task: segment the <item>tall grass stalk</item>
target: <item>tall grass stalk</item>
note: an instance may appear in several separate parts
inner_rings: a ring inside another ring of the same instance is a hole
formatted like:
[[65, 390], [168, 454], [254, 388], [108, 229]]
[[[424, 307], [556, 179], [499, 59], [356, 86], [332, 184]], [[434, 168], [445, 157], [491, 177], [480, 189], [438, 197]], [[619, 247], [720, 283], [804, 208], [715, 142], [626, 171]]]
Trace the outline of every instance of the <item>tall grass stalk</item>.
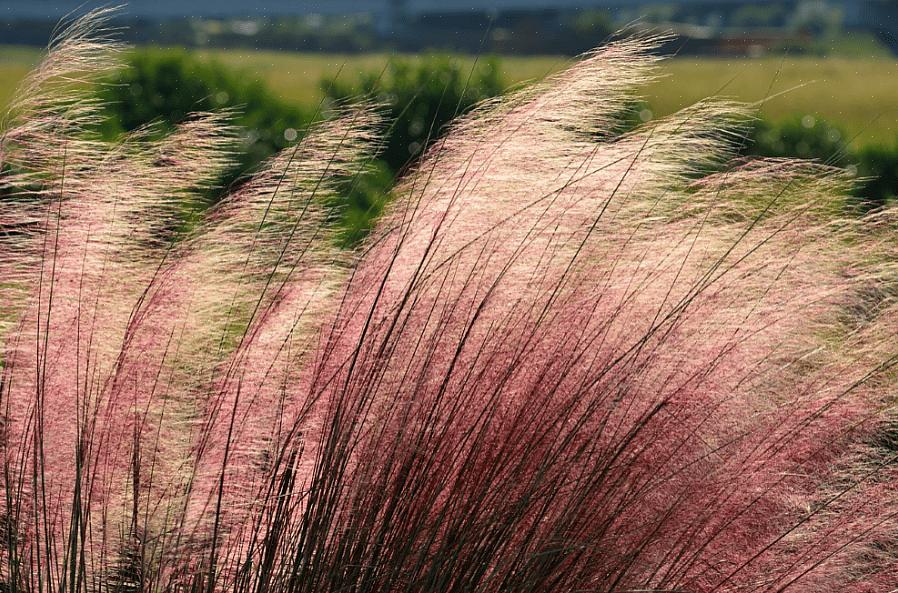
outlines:
[[378, 110], [359, 107], [318, 125], [212, 210], [186, 238], [175, 232], [180, 205], [198, 196], [232, 162], [235, 136], [227, 113], [196, 115], [162, 140], [143, 130], [112, 146], [92, 136], [102, 112], [88, 84], [115, 66], [119, 47], [106, 29], [109, 13], [101, 10], [66, 26], [17, 96], [0, 138], [0, 278], [2, 448], [0, 578], [6, 591], [33, 593], [170, 591], [215, 592], [732, 592], [887, 592], [898, 584], [898, 501], [892, 421], [896, 380], [895, 211], [877, 211], [860, 220], [838, 216], [850, 182], [838, 168], [791, 160], [732, 161], [748, 109], [714, 99], [622, 134], [621, 121], [654, 71], [656, 39], [643, 37], [609, 44], [545, 81], [485, 105], [454, 123], [400, 183], [371, 236], [354, 252], [335, 250], [327, 209], [378, 150]]

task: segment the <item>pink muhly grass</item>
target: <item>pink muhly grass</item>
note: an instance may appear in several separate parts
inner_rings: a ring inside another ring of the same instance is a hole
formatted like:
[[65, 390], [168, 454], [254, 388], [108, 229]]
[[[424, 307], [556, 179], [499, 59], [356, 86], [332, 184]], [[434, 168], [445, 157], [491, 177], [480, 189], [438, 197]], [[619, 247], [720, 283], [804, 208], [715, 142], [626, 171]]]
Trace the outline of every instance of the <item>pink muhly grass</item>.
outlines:
[[0, 202], [3, 346], [3, 522], [0, 577], [9, 590], [380, 591], [893, 591], [898, 583], [898, 505], [894, 449], [883, 444], [893, 419], [895, 377], [894, 212], [886, 209], [859, 220], [841, 217], [838, 205], [849, 183], [843, 172], [815, 163], [783, 160], [731, 161], [748, 108], [714, 99], [622, 134], [620, 120], [653, 70], [655, 38], [613, 42], [545, 81], [484, 106], [455, 123], [396, 188], [393, 202], [365, 243], [352, 254], [335, 249], [326, 206], [377, 151], [377, 109], [345, 110], [266, 164], [183, 238], [173, 233], [179, 203], [192, 199], [230, 162], [234, 134], [224, 114], [199, 114], [158, 142], [141, 131], [112, 146], [90, 136], [101, 112], [84, 84], [114, 66], [118, 47], [101, 29], [109, 13], [99, 12], [69, 25], [19, 94], [0, 141], [6, 199]]

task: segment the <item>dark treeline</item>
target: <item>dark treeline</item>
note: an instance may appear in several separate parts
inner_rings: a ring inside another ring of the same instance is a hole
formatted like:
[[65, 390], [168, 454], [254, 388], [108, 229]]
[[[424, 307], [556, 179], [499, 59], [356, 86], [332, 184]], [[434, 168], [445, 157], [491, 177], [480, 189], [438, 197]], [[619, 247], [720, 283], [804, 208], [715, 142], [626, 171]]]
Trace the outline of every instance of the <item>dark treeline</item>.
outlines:
[[[189, 47], [242, 48], [295, 51], [343, 52], [449, 50], [453, 51], [528, 54], [578, 54], [597, 46], [615, 30], [617, 25], [611, 14], [600, 10], [570, 12], [547, 9], [538, 11], [508, 12], [503, 13], [425, 14], [385, 24], [371, 14], [361, 13], [336, 16], [320, 15], [224, 20], [197, 18], [159, 20], [141, 19], [124, 19], [117, 22], [122, 37], [130, 43]], [[43, 46], [54, 28], [51, 21], [11, 18], [0, 15], [0, 33], [5, 44]]]
[[[838, 3], [785, 1], [761, 4], [708, 2], [702, 3], [634, 3], [607, 9], [562, 9], [548, 2], [525, 9], [442, 11], [437, 5], [425, 11], [402, 10], [319, 14], [306, 14], [211, 18], [200, 10], [195, 17], [171, 17], [161, 13], [153, 17], [127, 17], [125, 11], [117, 23], [125, 40], [139, 44], [191, 47], [245, 48], [293, 51], [349, 52], [434, 50], [479, 53], [516, 54], [578, 54], [598, 46], [614, 32], [635, 23], [675, 33], [678, 41], [663, 49], [683, 54], [749, 54], [760, 51], [818, 52], [828, 44], [820, 42], [861, 29], [880, 35], [883, 19], [877, 19], [877, 26], [852, 19]], [[0, 14], [0, 31], [4, 43], [42, 46], [52, 31], [54, 21], [23, 17], [14, 11]], [[885, 5], [879, 11], [897, 10]]]

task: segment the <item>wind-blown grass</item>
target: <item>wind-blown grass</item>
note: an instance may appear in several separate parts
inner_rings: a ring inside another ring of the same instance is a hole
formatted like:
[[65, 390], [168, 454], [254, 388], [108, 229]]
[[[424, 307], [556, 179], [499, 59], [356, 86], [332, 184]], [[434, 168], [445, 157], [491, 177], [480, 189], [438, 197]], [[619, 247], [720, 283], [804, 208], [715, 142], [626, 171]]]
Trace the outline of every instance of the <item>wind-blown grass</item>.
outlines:
[[214, 209], [188, 238], [171, 234], [178, 203], [195, 195], [232, 159], [233, 135], [225, 114], [198, 114], [162, 141], [140, 131], [113, 147], [89, 136], [100, 110], [82, 84], [113, 67], [118, 46], [104, 35], [102, 12], [69, 25], [19, 93], [0, 144], [4, 187], [14, 196], [0, 204], [0, 300], [7, 323], [2, 354], [3, 539], [0, 576], [12, 591], [633, 591], [891, 591], [898, 580], [898, 507], [894, 450], [887, 446], [895, 383], [894, 212], [881, 210], [860, 221], [835, 218], [848, 182], [840, 170], [798, 161], [731, 162], [747, 112], [738, 105], [710, 100], [623, 134], [616, 131], [639, 86], [654, 74], [653, 38], [608, 44], [546, 81], [484, 106], [455, 123], [398, 186], [395, 199], [363, 246], [351, 253], [334, 250], [325, 207], [376, 152], [379, 119], [372, 108], [344, 112], [314, 128]]

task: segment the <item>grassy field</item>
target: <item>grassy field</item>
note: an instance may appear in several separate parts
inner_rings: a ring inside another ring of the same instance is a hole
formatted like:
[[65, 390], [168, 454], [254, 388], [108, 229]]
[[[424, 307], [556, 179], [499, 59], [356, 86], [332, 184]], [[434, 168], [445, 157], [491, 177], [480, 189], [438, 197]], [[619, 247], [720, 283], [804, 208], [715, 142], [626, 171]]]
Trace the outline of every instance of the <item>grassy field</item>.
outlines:
[[845, 128], [856, 144], [893, 142], [898, 134], [898, 62], [891, 59], [793, 58], [767, 58], [756, 60], [705, 60], [682, 59], [671, 60], [663, 67], [667, 77], [651, 85], [646, 92], [653, 107], [660, 113], [667, 113], [711, 95], [720, 95], [754, 103], [773, 95], [761, 108], [762, 115], [776, 119], [798, 114], [824, 118]]
[[38, 59], [39, 53], [31, 48], [23, 48], [7, 46], [0, 46], [0, 105], [6, 106], [12, 96], [19, 81], [23, 78]]
[[[898, 133], [898, 62], [886, 57], [860, 58], [835, 58], [793, 57], [733, 60], [680, 58], [667, 61], [662, 68], [663, 77], [646, 88], [644, 92], [655, 115], [663, 115], [713, 94], [750, 102], [760, 101], [770, 95], [777, 95], [760, 108], [763, 115], [776, 119], [796, 114], [822, 117], [844, 127], [857, 144], [892, 142]], [[246, 76], [263, 80], [284, 100], [307, 105], [319, 101], [321, 81], [337, 76], [349, 80], [364, 72], [379, 72], [390, 57], [386, 54], [348, 55], [215, 50], [200, 52], [204, 56], [242, 70]], [[0, 46], [0, 104], [7, 103], [16, 83], [37, 60], [39, 53], [31, 49]], [[569, 58], [548, 56], [520, 58], [503, 57], [500, 62], [505, 80], [510, 84], [539, 78], [569, 63]], [[460, 57], [468, 64], [472, 58]]]

